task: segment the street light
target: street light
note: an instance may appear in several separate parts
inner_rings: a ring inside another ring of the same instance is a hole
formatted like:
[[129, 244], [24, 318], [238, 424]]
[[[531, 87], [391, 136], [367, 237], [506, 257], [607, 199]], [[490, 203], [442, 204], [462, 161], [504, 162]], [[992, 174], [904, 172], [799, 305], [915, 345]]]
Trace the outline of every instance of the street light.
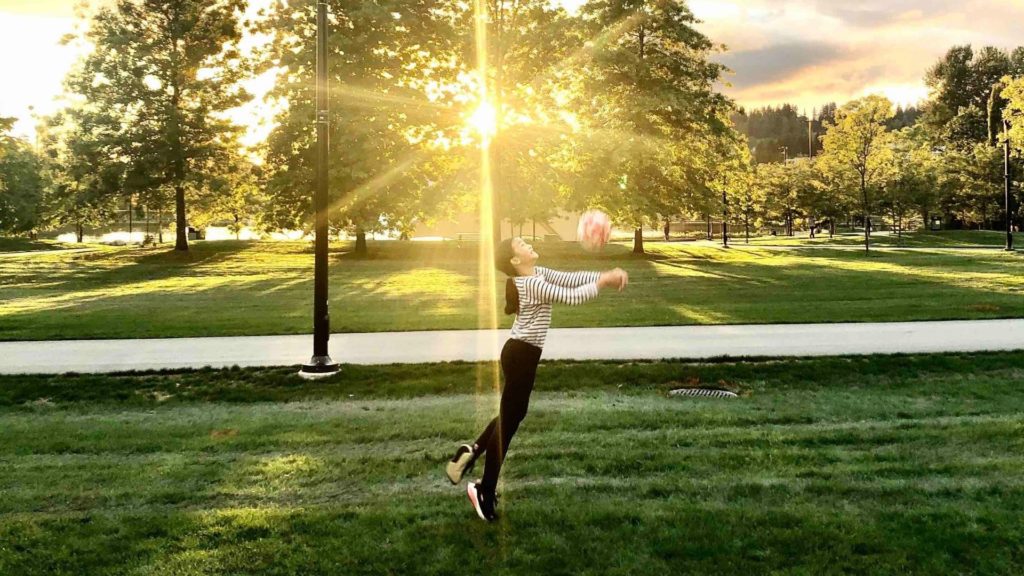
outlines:
[[315, 245], [313, 321], [314, 327], [314, 348], [311, 360], [302, 366], [299, 375], [309, 379], [324, 377], [338, 372], [339, 366], [329, 357], [328, 346], [330, 331], [330, 322], [328, 306], [328, 181], [329, 123], [329, 102], [327, 68], [327, 2], [320, 0], [317, 5], [316, 74], [317, 175], [313, 202], [315, 213]]
[[728, 226], [727, 224], [729, 216], [729, 208], [726, 190], [724, 188], [722, 192], [723, 214], [722, 229], [723, 247], [728, 247]]
[[1011, 204], [1011, 194], [1012, 182], [1011, 167], [1010, 163], [1011, 159], [1011, 147], [1009, 135], [1010, 123], [1008, 119], [1003, 117], [1004, 139], [1004, 166], [1005, 188], [1006, 239], [1005, 251], [1013, 251], [1013, 238]]

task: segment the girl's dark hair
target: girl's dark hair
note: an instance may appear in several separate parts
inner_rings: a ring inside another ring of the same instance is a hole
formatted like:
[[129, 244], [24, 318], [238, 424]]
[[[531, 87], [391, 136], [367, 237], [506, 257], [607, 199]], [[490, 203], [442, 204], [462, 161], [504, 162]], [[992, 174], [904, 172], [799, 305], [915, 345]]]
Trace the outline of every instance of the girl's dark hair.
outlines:
[[514, 281], [514, 279], [518, 274], [511, 260], [515, 257], [515, 253], [512, 247], [512, 239], [506, 239], [497, 245], [495, 251], [495, 264], [497, 269], [509, 276], [506, 282], [505, 293], [506, 299], [505, 314], [519, 314], [519, 293]]

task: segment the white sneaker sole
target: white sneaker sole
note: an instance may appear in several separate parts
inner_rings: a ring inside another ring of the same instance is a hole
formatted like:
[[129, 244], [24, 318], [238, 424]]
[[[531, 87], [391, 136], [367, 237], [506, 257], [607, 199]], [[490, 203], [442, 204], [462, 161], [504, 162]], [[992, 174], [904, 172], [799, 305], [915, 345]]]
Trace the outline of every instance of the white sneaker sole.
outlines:
[[467, 494], [477, 514], [481, 520], [488, 521], [479, 505], [477, 494], [476, 484], [470, 481], [467, 485]]

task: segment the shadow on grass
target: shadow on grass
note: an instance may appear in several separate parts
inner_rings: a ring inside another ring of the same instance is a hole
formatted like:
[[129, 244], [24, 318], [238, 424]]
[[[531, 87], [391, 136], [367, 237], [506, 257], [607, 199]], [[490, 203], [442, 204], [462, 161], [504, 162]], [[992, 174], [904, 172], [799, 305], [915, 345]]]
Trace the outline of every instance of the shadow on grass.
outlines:
[[[1024, 317], [1024, 282], [1019, 280], [1024, 261], [1018, 255], [928, 252], [865, 254], [825, 250], [800, 254], [751, 248], [727, 249], [691, 245], [650, 243], [648, 255], [633, 255], [626, 245], [610, 245], [603, 253], [585, 253], [575, 243], [538, 243], [542, 264], [558, 269], [605, 269], [620, 265], [631, 273], [631, 287], [623, 294], [606, 291], [599, 300], [580, 307], [557, 307], [554, 327], [918, 320]], [[30, 270], [15, 288], [1, 288], [6, 300], [0, 307], [0, 340], [125, 337], [242, 335], [308, 333], [313, 258], [306, 243], [219, 242], [196, 245], [190, 254], [176, 254], [171, 251], [82, 255], [54, 267]], [[333, 328], [341, 332], [478, 328], [481, 324], [477, 309], [477, 246], [452, 243], [370, 243], [371, 259], [353, 258], [348, 243], [332, 247], [331, 283]], [[45, 287], [31, 288], [30, 279], [48, 276]], [[499, 273], [495, 291], [501, 305], [504, 278]], [[500, 326], [507, 327], [512, 319], [502, 316]]]

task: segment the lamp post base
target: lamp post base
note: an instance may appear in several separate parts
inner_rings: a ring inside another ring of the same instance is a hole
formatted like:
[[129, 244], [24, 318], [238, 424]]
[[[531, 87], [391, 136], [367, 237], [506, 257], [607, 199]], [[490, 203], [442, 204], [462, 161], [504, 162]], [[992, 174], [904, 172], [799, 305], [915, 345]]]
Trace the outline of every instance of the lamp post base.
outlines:
[[327, 354], [323, 356], [315, 356], [307, 363], [303, 365], [299, 372], [299, 376], [305, 379], [310, 380], [325, 378], [333, 375], [340, 371], [340, 366], [331, 359]]

